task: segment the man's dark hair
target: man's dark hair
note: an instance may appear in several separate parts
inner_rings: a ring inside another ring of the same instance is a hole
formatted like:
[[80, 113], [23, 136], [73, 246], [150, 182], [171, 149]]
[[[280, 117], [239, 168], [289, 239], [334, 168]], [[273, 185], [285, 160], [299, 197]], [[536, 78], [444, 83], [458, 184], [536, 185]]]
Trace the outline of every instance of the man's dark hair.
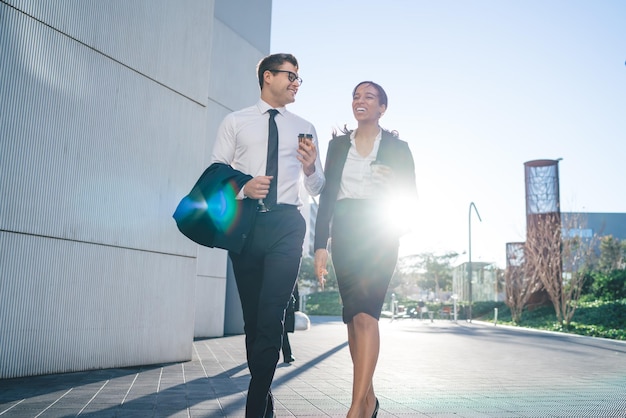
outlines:
[[257, 73], [260, 87], [262, 90], [263, 84], [263, 76], [265, 71], [278, 69], [279, 65], [280, 66], [286, 61], [290, 63], [298, 70], [298, 63], [296, 58], [292, 54], [282, 53], [276, 53], [268, 56], [262, 59], [257, 66]]

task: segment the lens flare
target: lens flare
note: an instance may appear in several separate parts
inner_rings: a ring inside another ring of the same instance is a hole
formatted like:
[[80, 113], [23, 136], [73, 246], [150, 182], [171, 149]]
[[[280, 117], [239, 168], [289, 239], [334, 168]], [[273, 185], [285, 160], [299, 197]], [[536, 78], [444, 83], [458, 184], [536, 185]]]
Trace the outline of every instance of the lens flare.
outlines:
[[232, 184], [228, 184], [210, 197], [206, 202], [206, 210], [211, 219], [219, 230], [227, 232], [235, 225], [238, 217], [238, 214], [235, 189]]

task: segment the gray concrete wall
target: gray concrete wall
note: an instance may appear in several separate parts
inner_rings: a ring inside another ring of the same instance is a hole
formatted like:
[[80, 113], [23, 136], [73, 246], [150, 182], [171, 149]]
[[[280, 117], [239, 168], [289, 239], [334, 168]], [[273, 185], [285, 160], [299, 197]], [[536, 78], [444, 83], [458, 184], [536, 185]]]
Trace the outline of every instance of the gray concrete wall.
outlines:
[[[259, 94], [253, 67], [269, 50], [270, 17], [258, 24], [259, 34], [251, 44], [249, 29], [241, 32], [231, 23], [234, 11], [228, 0], [133, 0], [81, 0], [0, 0], [0, 249], [0, 378], [177, 361], [191, 359], [193, 336], [221, 336], [224, 332], [227, 272], [225, 251], [197, 246], [179, 233], [171, 216], [180, 198], [187, 193], [207, 164], [218, 122], [230, 111], [255, 102]], [[239, 0], [237, 12], [246, 16], [248, 8], [271, 11], [271, 1]]]

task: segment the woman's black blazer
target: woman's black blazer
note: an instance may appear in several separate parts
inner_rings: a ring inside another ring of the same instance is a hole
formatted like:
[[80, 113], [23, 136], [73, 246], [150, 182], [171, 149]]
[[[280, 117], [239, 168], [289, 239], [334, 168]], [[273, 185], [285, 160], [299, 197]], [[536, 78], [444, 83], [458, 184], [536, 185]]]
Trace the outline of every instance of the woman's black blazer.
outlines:
[[[330, 225], [339, 191], [342, 174], [350, 146], [350, 135], [346, 134], [332, 139], [329, 144], [324, 170], [326, 181], [325, 186], [321, 193], [318, 212], [316, 220], [314, 249], [326, 248], [330, 232]], [[392, 168], [395, 174], [393, 192], [409, 198], [413, 202], [417, 196], [416, 190], [415, 169], [414, 161], [407, 142], [401, 140], [389, 131], [383, 130], [376, 160]]]

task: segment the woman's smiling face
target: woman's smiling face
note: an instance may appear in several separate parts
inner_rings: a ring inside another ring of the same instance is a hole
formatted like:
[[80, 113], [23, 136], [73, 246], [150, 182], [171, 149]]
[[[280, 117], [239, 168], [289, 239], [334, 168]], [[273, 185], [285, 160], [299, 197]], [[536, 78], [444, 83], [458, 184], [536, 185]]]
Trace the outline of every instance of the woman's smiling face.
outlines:
[[363, 121], [378, 120], [387, 107], [380, 104], [377, 88], [368, 83], [364, 83], [355, 90], [353, 97], [352, 107], [354, 116], [357, 121]]

